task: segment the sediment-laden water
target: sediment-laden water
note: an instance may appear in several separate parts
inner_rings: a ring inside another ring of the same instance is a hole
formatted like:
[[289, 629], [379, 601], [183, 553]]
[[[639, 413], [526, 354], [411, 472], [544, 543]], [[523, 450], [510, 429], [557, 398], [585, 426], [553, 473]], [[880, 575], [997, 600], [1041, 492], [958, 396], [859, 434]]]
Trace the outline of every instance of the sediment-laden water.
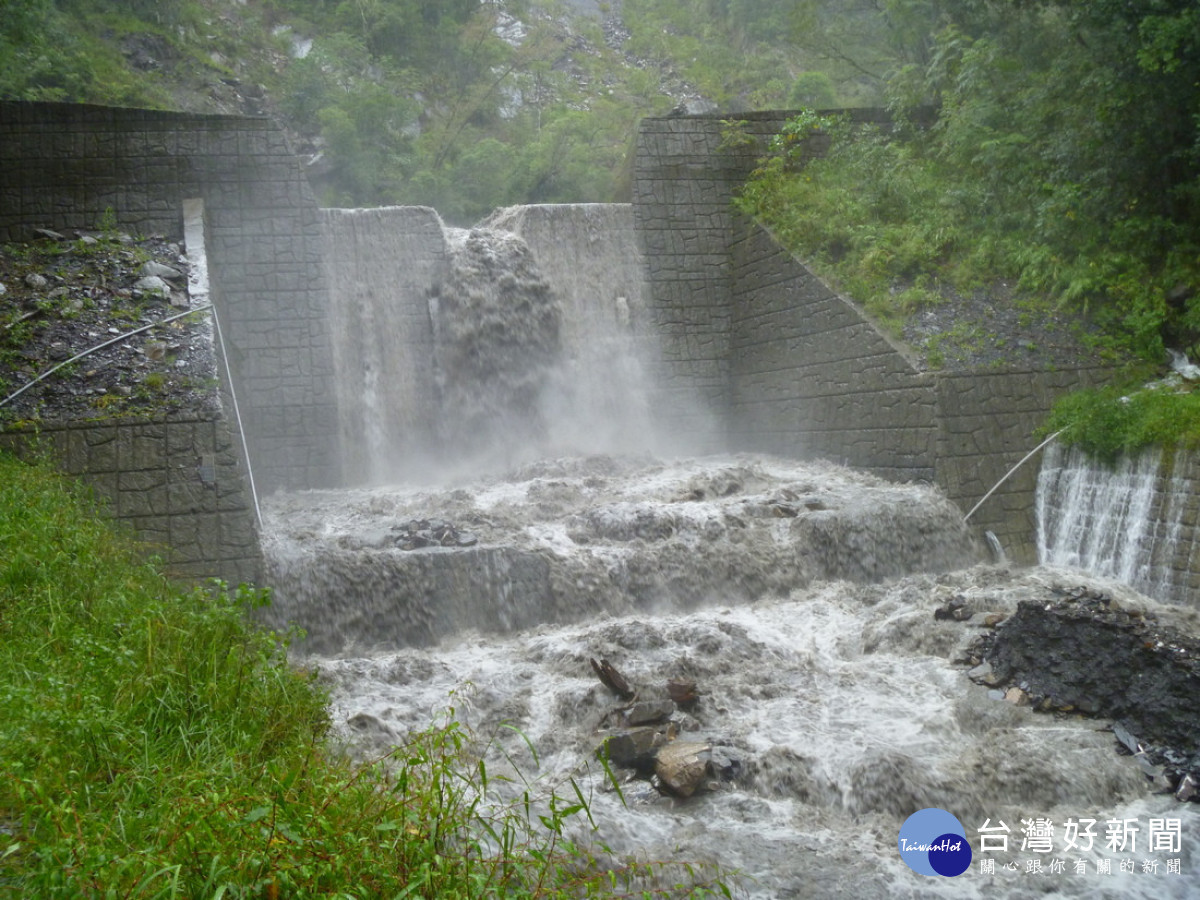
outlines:
[[[297, 619], [313, 633], [306, 651], [332, 688], [334, 722], [359, 754], [383, 754], [449, 710], [474, 734], [493, 774], [517, 769], [540, 790], [576, 782], [588, 797], [599, 832], [578, 834], [621, 855], [716, 862], [743, 873], [742, 889], [752, 897], [843, 897], [851, 888], [858, 897], [1026, 896], [1196, 897], [1197, 806], [1152, 794], [1135, 760], [1118, 754], [1103, 720], [1040, 714], [998, 698], [970, 681], [958, 660], [988, 613], [1010, 613], [1019, 601], [1049, 597], [1053, 585], [1077, 585], [1086, 577], [1068, 570], [984, 567], [955, 507], [927, 487], [889, 484], [836, 466], [744, 457], [679, 461], [593, 457], [545, 461], [505, 476], [438, 489], [394, 488], [276, 496], [266, 508], [279, 616]], [[714, 742], [739, 763], [735, 776], [684, 800], [662, 795], [644, 780], [627, 781], [621, 801], [592, 757], [620, 702], [592, 673], [591, 659], [608, 659], [646, 698], [661, 697], [668, 678], [694, 679], [702, 696], [694, 707], [676, 713], [677, 739]], [[897, 851], [898, 830], [911, 811], [937, 806], [959, 817], [976, 854], [971, 869], [956, 878], [921, 876], [908, 869]], [[1095, 819], [1093, 849], [1066, 848], [1066, 824]], [[1051, 824], [1050, 853], [1021, 843], [1037, 820]], [[1123, 852], [1105, 845], [1111, 821], [1138, 831]], [[966, 622], [935, 618], [935, 611], [957, 597], [974, 616]], [[1118, 583], [1097, 583], [1124, 605], [1153, 604]]]
[[493, 470], [563, 453], [625, 452], [679, 444], [657, 432], [649, 404], [653, 339], [644, 309], [641, 260], [633, 240], [630, 208], [612, 204], [570, 204], [506, 209], [472, 229], [448, 228], [433, 209], [418, 207], [323, 211], [336, 377], [332, 386], [339, 402], [342, 463], [350, 483], [379, 484], [395, 479], [417, 481], [450, 471]]
[[916, 571], [939, 571], [972, 563], [979, 553], [956, 507], [930, 487], [891, 484], [841, 467], [747, 457], [670, 461], [602, 456], [541, 460], [505, 476], [433, 490], [401, 487], [307, 493], [273, 498], [266, 510], [271, 579], [281, 598], [274, 613], [304, 626], [312, 649], [327, 653], [434, 643], [470, 629], [499, 632], [620, 614], [670, 612], [712, 604], [753, 602], [818, 580], [840, 578], [868, 582]]
[[[720, 426], [687, 435], [663, 434], [663, 409], [694, 402], [686, 390], [654, 384], [655, 342], [628, 208], [570, 205], [505, 209], [472, 230], [447, 229], [430, 209], [326, 211], [343, 464], [358, 489], [276, 495], [264, 504], [264, 541], [275, 598], [269, 624], [298, 623], [309, 635], [297, 649], [331, 686], [334, 722], [354, 755], [382, 756], [449, 714], [467, 729], [492, 778], [486, 802], [501, 805], [528, 790], [535, 808], [552, 790], [574, 801], [573, 782], [587, 799], [596, 832], [577, 816], [572, 836], [617, 858], [712, 862], [741, 873], [740, 890], [754, 898], [1037, 897], [1200, 897], [1198, 806], [1155, 794], [1135, 759], [1120, 755], [1104, 720], [1037, 713], [969, 680], [964, 650], [995, 618], [1082, 584], [1195, 633], [1197, 612], [1160, 608], [1121, 584], [1096, 581], [1079, 568], [1016, 570], [979, 564], [984, 554], [954, 506], [930, 486], [892, 484], [836, 466], [747, 456], [665, 461], [635, 454], [725, 445]], [[1058, 458], [1052, 447], [1039, 496], [1045, 561], [1153, 583], [1154, 534], [1141, 541], [1142, 498], [1154, 485], [1147, 465], [1135, 466], [1119, 487]], [[712, 746], [714, 763], [697, 792], [684, 800], [635, 777], [614, 790], [594, 753], [630, 706], [599, 681], [591, 661], [604, 660], [633, 684], [639, 701], [664, 700], [668, 679], [695, 681], [699, 700], [676, 710], [658, 740]], [[932, 807], [958, 816], [975, 857], [966, 872], [953, 878], [916, 874], [898, 852], [899, 831], [911, 813]], [[431, 486], [462, 471], [509, 473]]]

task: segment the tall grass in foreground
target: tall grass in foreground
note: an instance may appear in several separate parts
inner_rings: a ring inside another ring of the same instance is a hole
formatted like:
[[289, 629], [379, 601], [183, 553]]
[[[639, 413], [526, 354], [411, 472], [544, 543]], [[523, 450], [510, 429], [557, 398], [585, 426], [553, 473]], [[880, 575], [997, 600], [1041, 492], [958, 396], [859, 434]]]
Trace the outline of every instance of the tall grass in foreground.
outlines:
[[257, 591], [198, 590], [181, 594], [59, 476], [0, 454], [0, 897], [306, 898], [671, 896], [730, 895], [724, 883], [690, 869], [651, 865], [603, 865], [569, 839], [568, 820], [591, 817], [583, 794], [574, 784], [569, 799], [532, 804], [527, 790], [517, 805], [494, 813], [479, 801], [491, 791], [484, 763], [467, 757], [468, 738], [454, 723], [430, 727], [386, 759], [355, 766], [329, 747], [326, 699], [311, 675], [289, 667], [281, 639], [250, 624], [245, 610], [264, 599]]

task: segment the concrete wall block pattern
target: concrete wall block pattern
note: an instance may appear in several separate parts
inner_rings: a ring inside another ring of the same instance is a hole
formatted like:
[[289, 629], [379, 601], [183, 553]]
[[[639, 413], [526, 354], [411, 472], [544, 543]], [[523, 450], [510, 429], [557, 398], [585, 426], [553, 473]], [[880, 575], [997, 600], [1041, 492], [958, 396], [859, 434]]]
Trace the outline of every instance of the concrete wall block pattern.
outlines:
[[[121, 420], [45, 425], [41, 429], [0, 433], [0, 446], [23, 457], [39, 457], [48, 453], [65, 473], [81, 476], [113, 518], [130, 526], [164, 558], [169, 573], [186, 578], [220, 577], [233, 583], [258, 580], [261, 569], [253, 507], [227, 425], [222, 419], [174, 419], [153, 421]], [[234, 555], [222, 543], [222, 534], [234, 530], [245, 539]]]
[[[635, 147], [634, 218], [646, 259], [651, 309], [665, 336], [665, 370], [682, 391], [690, 382], [715, 401], [710, 412], [724, 417], [732, 445], [801, 457], [820, 456], [872, 470], [883, 477], [934, 479], [967, 511], [1037, 442], [1032, 437], [1057, 395], [1103, 379], [1105, 370], [936, 374], [919, 372], [905, 352], [875, 327], [852, 302], [839, 297], [756, 224], [732, 212], [730, 201], [789, 112], [746, 113], [742, 131], [756, 138], [748, 147], [721, 150], [723, 125], [719, 116], [686, 116], [643, 120]], [[1013, 557], [1031, 562], [1033, 525], [1032, 498], [1035, 470], [1032, 466], [991, 497], [971, 521], [997, 534]], [[852, 111], [854, 121], [886, 124], [886, 116], [876, 111]]]
[[[240, 405], [251, 413], [257, 407], [324, 405], [334, 402], [327, 385], [331, 352], [321, 245], [315, 200], [283, 135], [267, 120], [77, 105], [2, 102], [0, 112], [0, 241], [28, 240], [35, 225], [64, 230], [92, 228], [110, 207], [123, 227], [176, 237], [182, 233], [182, 199], [200, 196], [204, 201], [212, 295], [233, 345], [230, 362]], [[334, 450], [337, 434], [312, 431], [306, 438], [315, 452], [304, 454], [316, 467], [279, 464], [258, 449], [278, 442], [270, 432], [251, 432], [246, 435], [263, 488], [328, 486], [341, 481]], [[259, 351], [284, 351], [287, 339], [305, 347], [309, 355], [269, 356], [269, 362], [284, 363], [291, 378], [254, 383], [243, 369]], [[242, 327], [254, 321], [275, 323], [258, 334]], [[118, 466], [131, 464], [118, 453]], [[148, 465], [144, 458], [132, 461], [135, 466]]]

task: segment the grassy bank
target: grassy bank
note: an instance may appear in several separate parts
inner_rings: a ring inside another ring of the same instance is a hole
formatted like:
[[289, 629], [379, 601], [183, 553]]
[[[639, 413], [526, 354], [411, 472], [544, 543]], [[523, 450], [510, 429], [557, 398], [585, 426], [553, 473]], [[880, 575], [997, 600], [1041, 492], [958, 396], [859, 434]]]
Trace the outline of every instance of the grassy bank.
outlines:
[[489, 790], [486, 768], [467, 754], [468, 738], [454, 723], [429, 728], [383, 761], [354, 766], [330, 748], [325, 696], [311, 675], [288, 666], [281, 639], [250, 625], [246, 610], [264, 598], [254, 591], [198, 590], [183, 594], [139, 556], [139, 547], [113, 531], [74, 488], [54, 473], [0, 454], [0, 897], [556, 897], [727, 893], [721, 884], [683, 886], [663, 881], [664, 869], [601, 867], [565, 838], [567, 819], [589, 815], [580, 793], [538, 817], [515, 810], [487, 813], [476, 799]]
[[1146, 386], [1129, 382], [1123, 386], [1119, 385], [1073, 392], [1060, 399], [1040, 433], [1044, 435], [1059, 432], [1059, 440], [1068, 445], [1078, 446], [1093, 458], [1112, 465], [1123, 455], [1132, 455], [1151, 446], [1172, 447], [1193, 450], [1200, 445], [1200, 393], [1166, 384]]

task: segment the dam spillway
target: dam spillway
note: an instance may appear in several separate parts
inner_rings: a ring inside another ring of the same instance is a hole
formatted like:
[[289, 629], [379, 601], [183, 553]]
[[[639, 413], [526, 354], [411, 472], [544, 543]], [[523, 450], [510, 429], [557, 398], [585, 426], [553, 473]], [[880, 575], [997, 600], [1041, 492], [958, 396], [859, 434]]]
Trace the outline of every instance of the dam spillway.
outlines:
[[653, 337], [647, 326], [641, 258], [634, 244], [630, 208], [612, 203], [506, 208], [470, 230], [446, 227], [434, 209], [419, 207], [321, 211], [326, 240], [344, 467], [348, 484], [405, 480], [454, 469], [488, 470], [565, 452], [620, 452], [655, 449], [662, 442], [649, 411]]
[[[894, 833], [910, 810], [932, 806], [957, 810], [974, 830], [993, 818], [1170, 815], [1174, 801], [1148, 796], [1140, 770], [1083, 720], [1053, 721], [989, 696], [955, 668], [975, 620], [1012, 613], [1019, 601], [1048, 597], [1065, 576], [1051, 568], [1022, 572], [977, 565], [981, 549], [956, 506], [930, 485], [891, 482], [828, 462], [800, 462], [762, 454], [674, 455], [659, 428], [655, 335], [635, 273], [621, 282], [624, 259], [598, 252], [617, 235], [574, 209], [504, 211], [475, 229], [446, 229], [431, 210], [331, 211], [343, 255], [329, 277], [350, 322], [337, 324], [344, 438], [358, 487], [274, 494], [265, 505], [265, 538], [276, 601], [267, 614], [272, 624], [299, 623], [309, 635], [297, 648], [331, 688], [335, 726], [357, 753], [384, 754], [449, 707], [471, 734], [492, 737], [483, 752], [490, 771], [532, 766], [545, 779], [579, 778], [604, 824], [603, 842], [617, 855], [642, 852], [722, 863], [751, 875], [745, 893], [760, 898], [840, 896], [847, 864], [864, 874], [864, 896], [890, 897], [912, 877], [895, 852]], [[631, 782], [623, 804], [603, 790], [604, 776], [586, 766], [611, 705], [588, 665], [609, 659], [641, 686], [682, 676], [703, 684], [702, 702], [677, 719], [686, 739], [719, 740], [738, 760], [740, 778], [684, 804]], [[921, 895], [1024, 897], [1023, 882], [922, 882]], [[400, 223], [426, 246], [425, 268], [396, 264], [411, 252], [377, 236]], [[1127, 896], [1183, 896], [1182, 881], [1115, 879]], [[1084, 879], [1056, 886], [1065, 896], [1089, 896], [1096, 885]], [[967, 625], [939, 616], [947, 604], [967, 612]], [[1200, 818], [1188, 815], [1185, 833], [1200, 836]], [[1084, 855], [1084, 866], [1100, 865], [1100, 847]]]

